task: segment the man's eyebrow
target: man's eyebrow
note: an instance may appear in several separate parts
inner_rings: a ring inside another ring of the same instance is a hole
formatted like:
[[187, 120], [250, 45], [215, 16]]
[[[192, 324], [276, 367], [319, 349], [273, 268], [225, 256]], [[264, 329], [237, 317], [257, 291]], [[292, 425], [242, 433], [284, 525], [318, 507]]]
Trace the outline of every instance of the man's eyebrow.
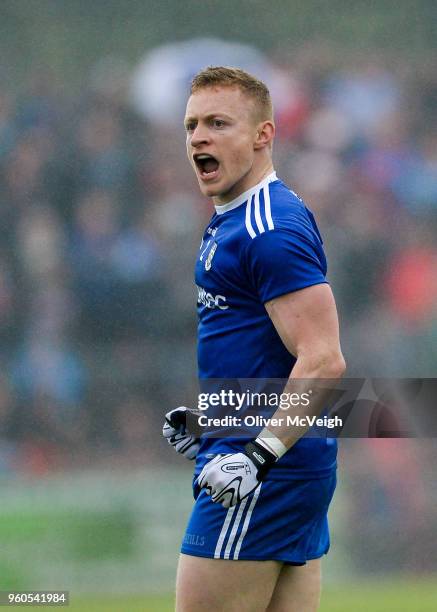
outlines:
[[[233, 120], [233, 117], [224, 112], [220, 111], [219, 111], [209, 113], [208, 114], [201, 118], [208, 120], [218, 116], [223, 117], [230, 120]], [[197, 121], [198, 117], [191, 116], [187, 116], [184, 120], [184, 124], [186, 124], [192, 121]]]

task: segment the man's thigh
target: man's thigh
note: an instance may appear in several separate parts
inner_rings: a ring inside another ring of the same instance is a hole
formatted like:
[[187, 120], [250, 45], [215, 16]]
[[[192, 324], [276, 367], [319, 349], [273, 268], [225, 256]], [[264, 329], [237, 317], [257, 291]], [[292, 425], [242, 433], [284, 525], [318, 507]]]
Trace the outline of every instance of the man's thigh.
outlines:
[[321, 588], [321, 559], [314, 559], [301, 566], [283, 565], [274, 589], [270, 603], [266, 612], [315, 612], [319, 609]]
[[[203, 490], [198, 496], [189, 521], [182, 546], [177, 589], [178, 612], [205, 610], [211, 612], [240, 610], [244, 612], [264, 612], [269, 604], [283, 563], [304, 563], [309, 558], [319, 558], [329, 549], [329, 535], [326, 512], [335, 487], [335, 475], [324, 479], [308, 481], [266, 481], [250, 496], [235, 506], [227, 510], [212, 502]], [[284, 580], [289, 573], [285, 571]]]
[[176, 596], [176, 612], [263, 612], [267, 609], [282, 569], [282, 563], [275, 561], [255, 561], [211, 559], [181, 554], [177, 573]]

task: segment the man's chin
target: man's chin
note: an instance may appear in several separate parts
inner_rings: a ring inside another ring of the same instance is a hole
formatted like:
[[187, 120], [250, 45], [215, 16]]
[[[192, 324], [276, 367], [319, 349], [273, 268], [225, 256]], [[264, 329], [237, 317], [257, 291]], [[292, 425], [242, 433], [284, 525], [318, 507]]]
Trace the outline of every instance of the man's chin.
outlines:
[[222, 185], [221, 187], [219, 182], [211, 184], [204, 183], [203, 181], [199, 180], [199, 184], [200, 190], [203, 195], [207, 197], [213, 197], [220, 196], [223, 192], [223, 187]]

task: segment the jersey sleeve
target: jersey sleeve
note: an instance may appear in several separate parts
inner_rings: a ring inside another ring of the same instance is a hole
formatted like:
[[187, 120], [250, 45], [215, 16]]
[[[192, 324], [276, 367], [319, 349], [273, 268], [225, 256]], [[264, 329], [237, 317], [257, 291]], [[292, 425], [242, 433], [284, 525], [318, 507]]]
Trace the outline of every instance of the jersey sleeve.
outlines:
[[246, 266], [251, 284], [257, 293], [260, 300], [264, 303], [278, 296], [314, 285], [328, 282], [326, 278], [326, 260], [321, 243], [311, 231], [290, 229], [275, 229], [256, 236], [248, 245], [246, 252]]

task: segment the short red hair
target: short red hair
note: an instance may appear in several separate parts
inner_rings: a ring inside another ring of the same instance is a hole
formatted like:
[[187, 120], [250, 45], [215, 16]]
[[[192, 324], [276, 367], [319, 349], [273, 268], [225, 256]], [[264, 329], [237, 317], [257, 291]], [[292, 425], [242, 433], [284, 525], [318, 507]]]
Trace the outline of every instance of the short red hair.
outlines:
[[194, 94], [201, 89], [217, 86], [232, 87], [237, 87], [253, 101], [256, 114], [256, 121], [273, 120], [273, 110], [271, 98], [269, 90], [263, 82], [247, 72], [241, 69], [233, 67], [215, 66], [209, 66], [197, 74], [193, 79], [191, 85], [191, 94]]

